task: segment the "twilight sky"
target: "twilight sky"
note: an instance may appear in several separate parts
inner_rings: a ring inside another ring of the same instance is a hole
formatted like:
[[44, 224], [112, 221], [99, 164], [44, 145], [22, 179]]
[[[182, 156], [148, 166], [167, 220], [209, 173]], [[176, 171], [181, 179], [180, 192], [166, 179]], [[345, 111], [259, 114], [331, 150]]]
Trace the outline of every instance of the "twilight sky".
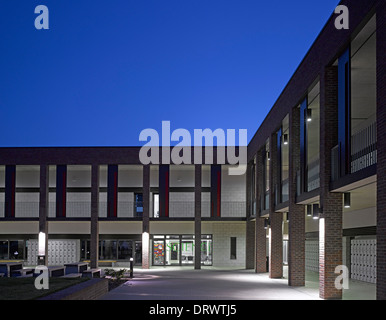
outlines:
[[[248, 142], [252, 137], [334, 10], [339, 0], [281, 0], [264, 2], [257, 0], [52, 0], [0, 0], [0, 147], [43, 146], [142, 146], [138, 139], [142, 129], [151, 128], [161, 131], [161, 120], [171, 121], [171, 129], [184, 128], [193, 133], [193, 129], [248, 129]], [[49, 30], [35, 30], [35, 6], [43, 4], [49, 8]]]

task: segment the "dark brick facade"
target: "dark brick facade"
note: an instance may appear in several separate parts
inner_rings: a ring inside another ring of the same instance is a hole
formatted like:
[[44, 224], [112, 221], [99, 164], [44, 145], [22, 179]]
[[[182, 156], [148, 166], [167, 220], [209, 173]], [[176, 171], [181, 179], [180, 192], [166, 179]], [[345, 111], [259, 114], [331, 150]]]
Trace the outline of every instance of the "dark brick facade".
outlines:
[[304, 206], [296, 204], [297, 179], [296, 175], [300, 168], [300, 118], [299, 107], [291, 110], [289, 117], [289, 213], [288, 236], [289, 240], [288, 245], [288, 282], [290, 286], [305, 286], [305, 211]]
[[377, 8], [377, 69], [377, 155], [378, 159], [377, 166], [377, 299], [386, 300], [386, 175], [385, 177], [386, 169], [386, 90], [386, 1], [379, 1]]
[[277, 134], [275, 133], [270, 136], [270, 164], [269, 168], [270, 180], [270, 211], [269, 209], [270, 224], [269, 269], [269, 274], [270, 278], [282, 278], [283, 274], [283, 214], [280, 212], [275, 212], [276, 199], [276, 189], [278, 185], [278, 177], [279, 175], [277, 171], [278, 167], [277, 154], [278, 150], [277, 145]]

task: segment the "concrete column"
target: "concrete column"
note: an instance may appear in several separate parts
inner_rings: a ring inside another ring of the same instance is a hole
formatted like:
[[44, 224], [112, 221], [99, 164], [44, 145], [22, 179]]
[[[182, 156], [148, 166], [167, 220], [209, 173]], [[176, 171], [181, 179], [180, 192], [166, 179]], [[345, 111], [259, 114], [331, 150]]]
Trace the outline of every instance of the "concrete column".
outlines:
[[271, 134], [269, 146], [270, 158], [269, 172], [270, 178], [269, 177], [270, 185], [270, 204], [269, 206], [270, 226], [269, 267], [269, 274], [270, 278], [282, 278], [283, 274], [283, 224], [283, 214], [280, 212], [275, 212], [275, 198], [276, 194], [275, 190], [278, 184], [277, 159], [277, 133]]
[[39, 232], [45, 233], [46, 237], [45, 236], [46, 241], [45, 248], [45, 258], [44, 265], [48, 266], [48, 221], [47, 221], [49, 205], [49, 165], [40, 165], [40, 184], [39, 207]]
[[255, 273], [263, 273], [267, 272], [266, 267], [266, 231], [264, 228], [264, 219], [260, 217], [262, 201], [262, 195], [264, 194], [263, 181], [263, 161], [262, 152], [263, 151], [259, 150], [256, 156], [256, 166], [255, 175], [256, 188], [255, 186], [256, 194], [256, 209], [255, 232]]
[[300, 169], [300, 112], [298, 107], [291, 110], [289, 117], [289, 214], [290, 216], [288, 228], [289, 239], [288, 244], [288, 284], [291, 286], [305, 286], [305, 210], [303, 205], [297, 205], [296, 202], [297, 178], [297, 173]]
[[90, 247], [90, 268], [98, 268], [99, 252], [99, 193], [99, 176], [100, 178], [99, 169], [99, 164], [93, 164], [91, 170], [91, 224]]
[[386, 135], [386, 7], [384, 1], [380, 1], [376, 10], [376, 22], [377, 26], [376, 37], [377, 64], [376, 68], [377, 78], [377, 112], [376, 116], [377, 120], [377, 272], [376, 295], [378, 300], [386, 300], [386, 141], [385, 137]]
[[195, 218], [194, 222], [195, 238], [195, 260], [194, 258], [195, 265], [195, 269], [197, 270], [201, 269], [201, 199], [202, 177], [202, 165], [195, 165]]
[[150, 165], [144, 165], [143, 168], [143, 211], [142, 234], [142, 269], [150, 269], [150, 257], [149, 259], [150, 247], [149, 239], [150, 231], [150, 219], [149, 221], [150, 213]]
[[319, 223], [319, 294], [322, 299], [342, 299], [342, 290], [335, 289], [335, 280], [337, 276], [335, 273], [335, 268], [342, 264], [342, 253], [343, 201], [341, 193], [330, 193], [331, 169], [331, 149], [338, 143], [338, 121], [337, 117], [338, 103], [338, 71], [337, 67], [331, 66], [324, 69], [321, 76], [320, 99], [320, 186], [320, 203], [321, 211]]

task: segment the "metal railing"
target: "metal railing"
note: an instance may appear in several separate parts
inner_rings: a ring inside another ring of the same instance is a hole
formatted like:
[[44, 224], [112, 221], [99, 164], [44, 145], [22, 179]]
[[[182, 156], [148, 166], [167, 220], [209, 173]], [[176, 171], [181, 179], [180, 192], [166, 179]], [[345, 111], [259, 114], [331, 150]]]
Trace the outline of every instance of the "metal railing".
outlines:
[[[377, 163], [377, 141], [376, 122], [370, 123], [370, 125], [354, 134], [351, 137], [350, 168], [348, 168], [351, 174], [371, 166]], [[332, 181], [338, 180], [340, 176], [340, 160], [339, 147], [337, 144], [331, 151], [331, 177]]]
[[360, 131], [351, 136], [351, 173], [354, 173], [370, 166], [377, 163], [377, 145], [376, 147], [377, 139], [376, 122], [373, 122], [372, 124]]
[[320, 163], [319, 159], [316, 160], [308, 164], [308, 182], [307, 191], [309, 192], [313, 190], [318, 189], [320, 186], [320, 174], [319, 176], [320, 170]]

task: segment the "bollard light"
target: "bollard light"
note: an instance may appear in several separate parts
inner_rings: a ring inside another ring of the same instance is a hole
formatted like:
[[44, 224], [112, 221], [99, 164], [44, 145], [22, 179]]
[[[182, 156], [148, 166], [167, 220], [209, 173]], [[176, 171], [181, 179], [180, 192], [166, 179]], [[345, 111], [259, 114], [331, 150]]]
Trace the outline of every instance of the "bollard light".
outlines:
[[130, 261], [130, 278], [133, 278], [133, 259], [131, 256]]

